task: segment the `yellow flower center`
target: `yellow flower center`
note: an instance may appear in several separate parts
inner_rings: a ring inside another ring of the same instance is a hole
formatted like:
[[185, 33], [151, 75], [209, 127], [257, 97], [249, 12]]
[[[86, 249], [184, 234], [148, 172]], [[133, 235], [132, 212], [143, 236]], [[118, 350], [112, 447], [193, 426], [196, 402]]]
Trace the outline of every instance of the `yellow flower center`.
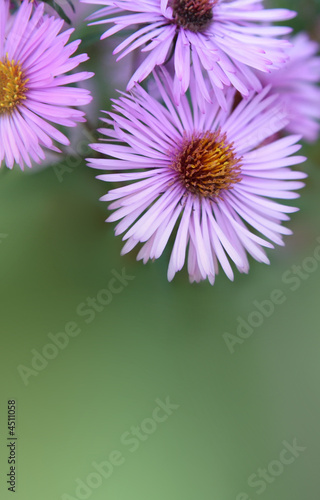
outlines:
[[0, 61], [0, 114], [11, 113], [22, 101], [26, 99], [26, 90], [27, 92], [26, 84], [28, 80], [24, 77], [20, 62], [16, 63], [14, 60], [10, 61], [6, 55], [5, 61]]
[[187, 191], [202, 197], [214, 198], [219, 197], [220, 191], [232, 188], [233, 184], [240, 181], [241, 161], [235, 154], [233, 143], [228, 142], [226, 134], [222, 134], [220, 130], [216, 132], [210, 132], [194, 133], [190, 136], [185, 135], [180, 144], [172, 153], [172, 168], [179, 173], [180, 178]]

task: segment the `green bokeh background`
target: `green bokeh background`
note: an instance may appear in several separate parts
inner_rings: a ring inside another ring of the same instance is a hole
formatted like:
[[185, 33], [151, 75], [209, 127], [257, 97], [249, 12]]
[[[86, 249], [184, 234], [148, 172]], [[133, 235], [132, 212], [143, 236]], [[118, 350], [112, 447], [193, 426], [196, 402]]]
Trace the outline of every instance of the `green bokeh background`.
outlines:
[[[310, 158], [304, 166], [310, 177], [297, 204], [301, 209], [288, 224], [295, 234], [286, 238], [286, 246], [269, 252], [271, 267], [252, 261], [249, 275], [236, 274], [233, 284], [221, 273], [213, 287], [206, 283], [189, 285], [186, 271], [180, 272], [171, 284], [165, 279], [169, 250], [156, 262], [145, 265], [136, 262], [134, 253], [121, 257], [121, 237], [114, 238], [113, 225], [104, 224], [107, 213], [106, 204], [97, 201], [107, 188], [84, 163], [76, 161], [60, 182], [53, 167], [25, 172], [0, 170], [0, 234], [0, 277], [1, 299], [0, 498], [11, 498], [5, 483], [8, 470], [6, 408], [8, 398], [17, 401], [17, 500], [65, 500], [76, 497], [76, 478], [85, 481], [94, 470], [92, 463], [107, 460], [113, 450], [120, 450], [125, 461], [87, 497], [94, 500], [246, 500], [239, 493], [246, 492], [250, 500], [317, 500], [320, 496], [319, 454], [320, 444], [319, 426], [320, 334], [319, 282], [320, 266], [294, 291], [281, 279], [284, 273], [314, 254], [320, 232], [319, 198], [320, 182], [319, 146], [304, 146], [304, 153]], [[273, 289], [280, 289], [287, 298], [231, 355], [223, 338], [225, 331], [235, 335], [239, 315], [245, 319], [255, 308], [252, 301], [268, 299]], [[30, 376], [27, 387], [16, 369], [20, 365], [31, 366], [32, 349], [39, 351], [49, 342], [48, 333], [61, 332], [69, 321], [76, 321], [81, 331], [37, 376]], [[179, 407], [133, 453], [121, 441], [122, 434], [151, 416], [157, 400], [168, 398]], [[278, 458], [285, 441], [294, 442], [306, 448], [260, 496], [247, 483], [248, 477]], [[113, 270], [120, 272], [123, 267], [134, 279], [88, 324], [76, 312], [78, 305], [108, 286]], [[80, 36], [87, 37], [86, 48], [93, 60], [86, 65], [98, 73], [93, 110], [108, 107], [108, 97], [116, 95], [112, 87], [106, 86], [101, 65], [109, 46], [94, 43], [99, 32], [82, 25]], [[280, 5], [301, 10], [300, 18], [293, 23], [297, 29], [307, 28], [315, 37], [319, 31], [319, 4], [315, 2], [291, 2], [283, 0]]]

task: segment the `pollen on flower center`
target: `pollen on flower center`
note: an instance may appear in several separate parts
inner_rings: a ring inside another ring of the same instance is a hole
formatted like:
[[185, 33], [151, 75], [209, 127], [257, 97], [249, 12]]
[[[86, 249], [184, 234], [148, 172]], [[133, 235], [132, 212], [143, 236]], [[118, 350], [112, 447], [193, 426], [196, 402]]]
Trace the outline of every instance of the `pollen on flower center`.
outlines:
[[172, 0], [168, 3], [172, 8], [174, 21], [177, 25], [194, 32], [200, 32], [206, 29], [212, 20], [213, 16], [212, 8], [216, 4], [218, 0]]
[[216, 132], [208, 132], [194, 133], [190, 136], [185, 135], [180, 144], [172, 153], [172, 168], [179, 173], [182, 183], [187, 190], [192, 193], [204, 197], [213, 198], [218, 197], [221, 191], [232, 188], [232, 185], [240, 180], [241, 158], [236, 157], [233, 144], [228, 142], [226, 134], [222, 134], [220, 130]]
[[0, 61], [0, 115], [6, 113], [10, 113], [20, 104], [22, 100], [26, 99], [26, 93], [27, 89], [26, 87], [27, 79], [25, 79], [20, 63], [17, 63], [13, 60], [11, 61], [6, 57], [4, 61]]

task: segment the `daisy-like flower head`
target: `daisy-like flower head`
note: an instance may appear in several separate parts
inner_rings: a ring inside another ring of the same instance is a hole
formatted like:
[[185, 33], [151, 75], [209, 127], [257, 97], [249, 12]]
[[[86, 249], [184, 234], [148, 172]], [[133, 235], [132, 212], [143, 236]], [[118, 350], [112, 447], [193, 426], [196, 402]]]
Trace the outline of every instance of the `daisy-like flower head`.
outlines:
[[102, 120], [114, 128], [101, 128], [106, 142], [90, 145], [93, 149], [112, 158], [89, 159], [89, 167], [115, 172], [98, 175], [99, 179], [109, 182], [125, 182], [125, 186], [113, 188], [101, 199], [112, 202], [108, 208], [114, 211], [107, 221], [120, 221], [116, 227], [116, 234], [125, 233], [123, 237], [126, 242], [121, 253], [130, 252], [138, 243], [144, 243], [136, 258], [146, 261], [160, 257], [171, 235], [174, 240], [168, 271], [169, 281], [183, 267], [187, 253], [190, 282], [207, 279], [213, 284], [220, 265], [229, 278], [234, 279], [230, 259], [240, 271], [247, 273], [249, 269], [247, 253], [259, 261], [269, 263], [263, 247], [273, 247], [271, 242], [282, 245], [282, 236], [292, 233], [280, 223], [289, 219], [288, 214], [298, 209], [274, 201], [270, 198], [292, 199], [298, 197], [294, 190], [304, 186], [299, 180], [307, 176], [303, 173], [294, 171], [287, 167], [304, 162], [305, 156], [291, 156], [300, 149], [299, 136], [292, 136], [262, 145], [288, 123], [276, 95], [268, 95], [268, 88], [257, 94], [252, 94], [232, 111], [234, 104], [234, 91], [230, 89], [226, 97], [228, 111], [224, 112], [217, 103], [207, 106], [207, 111], [202, 113], [199, 106], [195, 82], [190, 83], [190, 101], [184, 95], [179, 106], [174, 105], [171, 79], [163, 69], [161, 75], [154, 74], [163, 101], [162, 105], [137, 85], [133, 94], [124, 94], [114, 102], [114, 111]]
[[[135, 2], [128, 0], [81, 0], [88, 3], [107, 5], [88, 19], [105, 18], [92, 24], [110, 23], [115, 24], [101, 36], [105, 38], [129, 27], [134, 27], [135, 31], [113, 51], [120, 54], [118, 60], [139, 47], [143, 53], [147, 54], [129, 81], [127, 89], [131, 89], [136, 82], [140, 82], [149, 75], [155, 66], [164, 64], [170, 57], [172, 49], [174, 53], [174, 62], [175, 76], [174, 80], [175, 100], [178, 104], [180, 95], [186, 92], [190, 81], [190, 69], [196, 75], [198, 88], [205, 100], [211, 102], [215, 96], [222, 106], [226, 106], [222, 88], [232, 85], [243, 95], [248, 95], [249, 90], [261, 91], [261, 84], [252, 68], [264, 73], [280, 67], [287, 59], [285, 51], [289, 45], [287, 41], [277, 37], [291, 32], [290, 28], [270, 25], [270, 22], [288, 20], [297, 14], [286, 9], [264, 9], [262, 0], [139, 0]], [[204, 78], [202, 74], [207, 74], [209, 79]]]
[[289, 51], [290, 60], [278, 71], [263, 75], [262, 81], [265, 85], [272, 84], [272, 91], [279, 94], [288, 113], [290, 121], [286, 128], [291, 133], [301, 134], [307, 141], [312, 142], [318, 140], [320, 129], [320, 89], [318, 84], [320, 83], [320, 58], [317, 54], [319, 50], [319, 46], [317, 42], [310, 40], [309, 36], [305, 33], [301, 33], [292, 38], [292, 47]]
[[90, 78], [94, 74], [86, 72], [80, 72], [70, 75], [66, 74], [88, 59], [86, 53], [70, 58], [77, 49], [80, 39], [66, 45], [73, 30], [71, 29], [59, 34], [63, 24], [63, 20], [44, 15], [44, 4], [40, 4], [36, 7], [28, 0], [24, 0], [14, 17], [9, 14], [9, 0], [0, 0], [0, 166], [3, 161], [11, 169], [16, 161], [23, 170], [25, 165], [32, 167], [32, 160], [38, 163], [45, 158], [43, 147], [59, 152], [53, 141], [56, 141], [64, 145], [69, 145], [68, 138], [49, 122], [68, 127], [76, 126], [77, 122], [85, 121], [84, 112], [73, 108], [73, 106], [81, 106], [89, 103], [92, 99], [89, 90], [67, 86], [69, 84]]

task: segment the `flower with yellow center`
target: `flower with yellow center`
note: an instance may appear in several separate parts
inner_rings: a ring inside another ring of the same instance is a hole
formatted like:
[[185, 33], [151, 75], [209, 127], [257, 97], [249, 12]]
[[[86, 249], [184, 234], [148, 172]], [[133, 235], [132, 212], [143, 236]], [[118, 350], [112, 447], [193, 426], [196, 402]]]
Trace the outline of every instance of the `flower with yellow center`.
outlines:
[[85, 121], [84, 112], [75, 107], [88, 104], [92, 99], [89, 91], [70, 84], [91, 78], [92, 73], [74, 71], [80, 63], [89, 59], [86, 54], [74, 55], [81, 40], [76, 40], [68, 44], [72, 29], [61, 33], [64, 23], [62, 19], [49, 16], [44, 11], [45, 3], [22, 0], [13, 17], [10, 11], [11, 0], [0, 0], [0, 167], [4, 164], [11, 169], [17, 163], [23, 171], [25, 166], [32, 167], [33, 162], [40, 163], [45, 159], [45, 149], [61, 152], [55, 144], [59, 143], [68, 146], [71, 141], [59, 130], [60, 126], [73, 127], [79, 122]]
[[252, 93], [249, 98], [237, 105], [233, 90], [226, 94], [228, 113], [223, 112], [216, 101], [201, 112], [201, 101], [194, 80], [191, 81], [190, 95], [182, 97], [180, 105], [175, 105], [172, 79], [166, 70], [154, 73], [157, 90], [163, 102], [157, 100], [138, 85], [132, 94], [121, 95], [114, 103], [114, 109], [104, 121], [113, 128], [103, 128], [104, 142], [90, 145], [93, 149], [103, 155], [89, 160], [89, 166], [107, 171], [97, 177], [104, 181], [122, 183], [108, 191], [100, 200], [111, 202], [108, 208], [113, 211], [106, 221], [118, 221], [115, 231], [117, 235], [123, 233], [124, 244], [122, 255], [142, 243], [136, 259], [145, 262], [159, 258], [171, 238], [173, 246], [168, 269], [169, 281], [182, 268], [186, 259], [190, 281], [209, 280], [213, 285], [220, 266], [231, 280], [234, 276], [229, 258], [240, 272], [249, 272], [248, 253], [259, 262], [270, 263], [263, 247], [273, 248], [273, 243], [283, 245], [282, 236], [292, 232], [281, 224], [288, 219], [287, 213], [296, 212], [296, 208], [278, 203], [277, 199], [292, 199], [299, 196], [293, 191], [303, 186], [304, 173], [290, 170], [290, 166], [304, 162], [305, 157], [293, 155], [301, 148], [296, 142], [300, 137], [294, 136], [276, 140], [277, 133], [283, 129], [287, 122], [278, 96], [268, 95], [268, 88], [257, 94]]

